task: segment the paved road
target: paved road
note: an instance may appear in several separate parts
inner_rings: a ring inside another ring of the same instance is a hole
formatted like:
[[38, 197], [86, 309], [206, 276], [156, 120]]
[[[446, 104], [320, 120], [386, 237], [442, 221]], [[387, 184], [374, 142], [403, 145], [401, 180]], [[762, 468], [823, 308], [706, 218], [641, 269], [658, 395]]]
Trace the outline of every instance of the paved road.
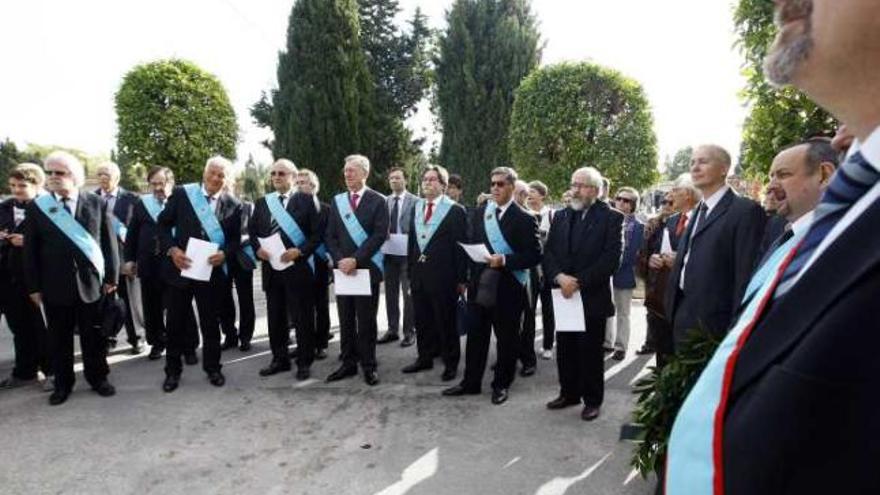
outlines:
[[[116, 397], [105, 400], [87, 390], [81, 377], [72, 399], [58, 408], [47, 406], [47, 395], [31, 388], [0, 392], [0, 491], [4, 494], [379, 494], [383, 495], [420, 494], [608, 494], [649, 495], [655, 484], [636, 477], [629, 467], [631, 444], [619, 440], [621, 425], [628, 421], [634, 401], [629, 384], [648, 364], [648, 358], [631, 356], [623, 362], [606, 361], [606, 398], [602, 416], [592, 424], [581, 421], [578, 407], [551, 413], [543, 405], [557, 393], [555, 361], [540, 361], [536, 376], [515, 381], [507, 404], [492, 406], [487, 392], [478, 397], [442, 398], [441, 368], [414, 376], [400, 374], [399, 369], [413, 359], [416, 351], [392, 344], [379, 347], [381, 385], [371, 389], [358, 378], [328, 385], [321, 380], [337, 366], [338, 340], [331, 343], [331, 358], [312, 367], [316, 379], [297, 384], [290, 373], [261, 379], [256, 372], [269, 361], [265, 318], [259, 318], [254, 349], [247, 353], [231, 350], [223, 355], [228, 385], [219, 389], [209, 385], [200, 369], [186, 368], [180, 390], [170, 395], [161, 392], [162, 364], [117, 351], [111, 358]], [[645, 310], [640, 306], [633, 309], [632, 349], [643, 343]], [[5, 327], [0, 330], [0, 375], [8, 374], [11, 340]]]

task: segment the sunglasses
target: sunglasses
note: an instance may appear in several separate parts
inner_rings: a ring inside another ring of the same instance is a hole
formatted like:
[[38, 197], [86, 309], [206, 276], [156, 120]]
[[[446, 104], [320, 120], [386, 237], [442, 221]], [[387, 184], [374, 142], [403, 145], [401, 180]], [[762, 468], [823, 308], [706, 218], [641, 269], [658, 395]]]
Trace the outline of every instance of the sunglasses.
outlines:
[[634, 203], [634, 200], [630, 198], [619, 196], [618, 196], [614, 198], [616, 199], [614, 200], [618, 201], [630, 203]]
[[67, 171], [53, 170], [46, 170], [45, 173], [49, 176], [65, 176], [69, 173]]
[[497, 187], [502, 188], [510, 184], [506, 181], [491, 181], [490, 184], [491, 187]]

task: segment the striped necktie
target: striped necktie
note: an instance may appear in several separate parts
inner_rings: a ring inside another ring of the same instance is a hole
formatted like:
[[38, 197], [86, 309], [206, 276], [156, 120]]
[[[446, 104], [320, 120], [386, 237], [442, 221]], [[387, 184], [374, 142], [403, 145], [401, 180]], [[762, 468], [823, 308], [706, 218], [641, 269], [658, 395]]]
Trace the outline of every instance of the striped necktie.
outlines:
[[880, 173], [868, 163], [860, 152], [856, 152], [844, 163], [834, 176], [820, 203], [816, 208], [813, 222], [808, 232], [782, 277], [775, 293], [776, 299], [788, 292], [797, 280], [798, 275], [827, 235], [838, 222], [863, 195], [877, 183]]

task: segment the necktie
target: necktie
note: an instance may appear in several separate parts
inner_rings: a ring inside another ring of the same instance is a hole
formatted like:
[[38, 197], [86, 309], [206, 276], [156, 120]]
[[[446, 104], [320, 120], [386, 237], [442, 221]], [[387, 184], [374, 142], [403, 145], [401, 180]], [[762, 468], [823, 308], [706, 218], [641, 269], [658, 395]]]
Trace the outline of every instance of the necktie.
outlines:
[[861, 197], [877, 183], [880, 178], [880, 173], [869, 164], [860, 152], [855, 152], [841, 167], [834, 176], [815, 211], [814, 219], [807, 234], [797, 250], [791, 262], [787, 267], [776, 290], [774, 297], [778, 298], [785, 294], [794, 284], [799, 273], [828, 234], [838, 222]]
[[690, 237], [688, 241], [687, 251], [690, 251], [693, 243], [693, 240], [698, 228], [702, 225], [705, 219], [708, 208], [704, 202], [701, 202], [699, 207], [698, 214], [695, 224], [690, 233]]
[[684, 232], [686, 226], [687, 220], [687, 216], [685, 213], [681, 213], [678, 219], [675, 230], [675, 235], [679, 239]]
[[70, 214], [72, 215], [73, 214], [71, 209], [69, 205], [70, 198], [68, 197], [63, 197], [61, 201], [62, 201], [62, 205], [65, 210]]
[[356, 193], [352, 193], [350, 196], [350, 205], [352, 209], [352, 210], [356, 210], [358, 205], [359, 195]]
[[[274, 216], [270, 215], [271, 220], [270, 227], [270, 233], [273, 234], [280, 231], [280, 228]], [[286, 196], [284, 195], [278, 195], [279, 201], [284, 208], [285, 202]]]
[[428, 202], [427, 205], [427, 210], [425, 216], [424, 223], [427, 224], [431, 218], [433, 213], [433, 202]]
[[390, 214], [390, 233], [394, 234], [398, 233], [399, 205], [399, 197], [395, 196], [393, 199], [393, 205]]

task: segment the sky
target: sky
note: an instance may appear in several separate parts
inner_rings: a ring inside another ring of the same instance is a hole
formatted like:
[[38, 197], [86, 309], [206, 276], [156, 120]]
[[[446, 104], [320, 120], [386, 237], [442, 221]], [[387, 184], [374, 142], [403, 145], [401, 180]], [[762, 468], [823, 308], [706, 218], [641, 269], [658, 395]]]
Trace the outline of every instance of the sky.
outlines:
[[[82, 149], [91, 154], [108, 153], [115, 146], [116, 129], [113, 99], [125, 73], [137, 64], [172, 57], [189, 59], [219, 78], [229, 94], [240, 124], [239, 162], [253, 154], [258, 161], [269, 162], [272, 155], [259, 143], [272, 134], [254, 126], [248, 110], [262, 92], [276, 86], [277, 53], [285, 46], [287, 21], [294, 0], [76, 0], [32, 0], [0, 2], [0, 54], [4, 63], [0, 81], [0, 139], [8, 137], [23, 147], [28, 142]], [[545, 46], [542, 65], [571, 61], [589, 61], [613, 68], [642, 83], [652, 106], [661, 159], [682, 147], [710, 142], [720, 144], [736, 155], [746, 111], [737, 96], [745, 82], [740, 72], [742, 59], [734, 45], [731, 0], [566, 0], [532, 0]], [[442, 30], [451, 0], [400, 0], [404, 19], [418, 6], [429, 16], [431, 26]], [[441, 139], [433, 130], [426, 104], [408, 123], [416, 134]]]

